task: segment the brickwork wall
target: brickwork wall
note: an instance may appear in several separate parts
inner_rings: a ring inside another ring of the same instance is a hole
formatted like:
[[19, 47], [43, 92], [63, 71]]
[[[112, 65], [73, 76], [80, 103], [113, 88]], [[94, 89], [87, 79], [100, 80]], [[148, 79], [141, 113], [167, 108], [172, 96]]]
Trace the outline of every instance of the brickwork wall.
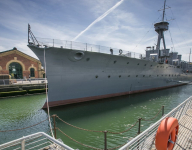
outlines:
[[24, 77], [28, 78], [30, 74], [30, 68], [34, 68], [35, 72], [35, 78], [39, 78], [41, 73], [38, 71], [41, 70], [41, 65], [39, 61], [34, 61], [28, 58], [27, 59], [27, 54], [25, 58], [25, 55], [21, 56], [22, 55], [17, 54], [17, 52], [15, 52], [10, 54], [3, 56], [5, 55], [0, 54], [0, 74], [9, 74], [9, 69], [8, 69], [10, 64], [13, 62], [15, 62], [19, 63], [22, 67], [23, 73], [23, 77]]

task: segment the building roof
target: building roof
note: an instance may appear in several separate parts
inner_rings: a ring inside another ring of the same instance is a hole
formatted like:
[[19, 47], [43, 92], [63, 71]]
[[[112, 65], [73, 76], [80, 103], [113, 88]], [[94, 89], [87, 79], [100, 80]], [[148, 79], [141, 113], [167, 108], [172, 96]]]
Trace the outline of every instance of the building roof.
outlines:
[[5, 56], [10, 54], [15, 53], [22, 56], [26, 57], [31, 60], [34, 61], [36, 61], [41, 62], [39, 60], [29, 55], [27, 55], [27, 54], [22, 52], [16, 49], [18, 48], [14, 47], [13, 49], [0, 52], [0, 56]]

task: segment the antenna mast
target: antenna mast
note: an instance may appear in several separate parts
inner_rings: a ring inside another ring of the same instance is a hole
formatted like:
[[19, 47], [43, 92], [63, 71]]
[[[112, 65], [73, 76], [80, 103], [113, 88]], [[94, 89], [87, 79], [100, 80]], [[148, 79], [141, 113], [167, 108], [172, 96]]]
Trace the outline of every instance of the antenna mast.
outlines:
[[163, 13], [162, 22], [164, 22], [165, 10], [166, 0], [164, 2], [164, 6]]

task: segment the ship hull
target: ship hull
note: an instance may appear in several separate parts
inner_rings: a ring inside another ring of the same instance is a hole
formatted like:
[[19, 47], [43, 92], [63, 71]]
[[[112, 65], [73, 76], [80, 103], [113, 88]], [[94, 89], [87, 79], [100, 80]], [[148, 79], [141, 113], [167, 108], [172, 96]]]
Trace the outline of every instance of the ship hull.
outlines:
[[[192, 77], [190, 74], [184, 74], [181, 69], [171, 65], [165, 64], [159, 64], [155, 62], [127, 57], [101, 53], [60, 48], [48, 47], [50, 48], [40, 48], [32, 45], [28, 45], [31, 50], [35, 53], [40, 60], [44, 67], [44, 52], [45, 54], [46, 69], [49, 88], [48, 96], [49, 98], [49, 106], [51, 107], [93, 100], [117, 96], [136, 93], [166, 88], [173, 87], [181, 85], [186, 84], [191, 81]], [[47, 107], [45, 103], [44, 108]], [[184, 83], [182, 81], [188, 81]]]

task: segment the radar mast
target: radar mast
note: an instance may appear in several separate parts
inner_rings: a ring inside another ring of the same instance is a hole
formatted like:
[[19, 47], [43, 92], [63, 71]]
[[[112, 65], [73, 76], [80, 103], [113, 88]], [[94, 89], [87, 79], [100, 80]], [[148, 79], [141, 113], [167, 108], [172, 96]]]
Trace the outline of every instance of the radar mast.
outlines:
[[159, 59], [161, 57], [160, 52], [160, 43], [162, 38], [163, 42], [164, 50], [166, 50], [166, 47], [164, 35], [164, 31], [167, 31], [168, 29], [168, 27], [169, 23], [164, 21], [165, 11], [166, 0], [164, 1], [164, 5], [163, 14], [162, 21], [155, 24], [154, 25], [155, 30], [158, 34], [158, 38], [157, 42], [156, 49], [158, 53], [157, 57], [158, 56]]

